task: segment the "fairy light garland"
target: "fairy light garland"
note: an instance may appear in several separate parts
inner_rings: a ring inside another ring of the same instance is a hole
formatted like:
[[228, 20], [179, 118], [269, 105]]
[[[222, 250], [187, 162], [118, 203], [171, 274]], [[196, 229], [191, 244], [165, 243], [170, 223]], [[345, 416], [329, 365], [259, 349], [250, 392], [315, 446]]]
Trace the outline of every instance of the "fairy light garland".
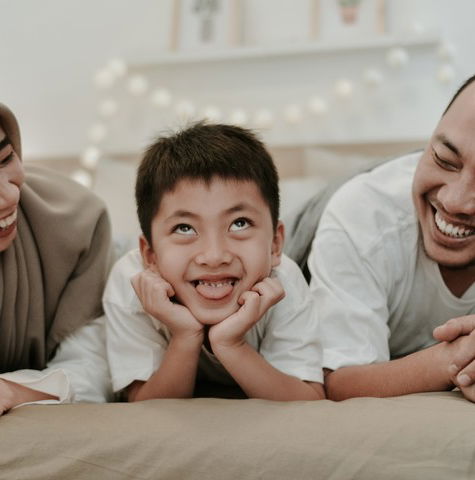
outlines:
[[[103, 154], [100, 147], [109, 134], [108, 122], [121, 110], [121, 103], [108, 92], [121, 82], [125, 85], [127, 93], [132, 97], [144, 99], [157, 108], [173, 112], [175, 119], [181, 122], [201, 119], [213, 122], [225, 122], [239, 126], [270, 130], [280, 121], [292, 126], [297, 126], [310, 117], [321, 117], [328, 114], [332, 98], [342, 101], [348, 101], [354, 96], [358, 82], [349, 78], [340, 78], [335, 80], [333, 90], [329, 95], [324, 96], [318, 93], [313, 94], [304, 102], [295, 102], [282, 106], [261, 106], [253, 111], [238, 105], [226, 111], [218, 104], [210, 104], [200, 105], [191, 98], [176, 97], [172, 90], [162, 85], [152, 85], [146, 75], [135, 73], [129, 74], [126, 62], [120, 58], [112, 58], [93, 77], [94, 87], [107, 94], [100, 101], [97, 107], [98, 119], [89, 128], [87, 136], [90, 143], [83, 152], [80, 158], [81, 167], [71, 175], [76, 181], [90, 187], [93, 182], [93, 174]], [[456, 73], [453, 63], [456, 55], [456, 49], [451, 43], [445, 42], [438, 46], [436, 53], [441, 62], [435, 74], [435, 79], [442, 84], [449, 84], [454, 80]], [[387, 50], [385, 57], [386, 64], [391, 68], [396, 70], [405, 68], [411, 61], [407, 49], [400, 47], [394, 47]], [[381, 68], [369, 66], [362, 71], [361, 81], [368, 88], [376, 89], [381, 88], [385, 80]]]

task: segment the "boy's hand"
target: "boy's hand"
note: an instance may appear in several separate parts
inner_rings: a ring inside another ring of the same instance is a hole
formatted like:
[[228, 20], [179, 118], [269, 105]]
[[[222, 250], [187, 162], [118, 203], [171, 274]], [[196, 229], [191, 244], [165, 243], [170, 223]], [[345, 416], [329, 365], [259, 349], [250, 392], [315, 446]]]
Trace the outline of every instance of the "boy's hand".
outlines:
[[450, 376], [454, 384], [459, 387], [465, 397], [469, 400], [475, 402], [475, 315], [469, 315], [452, 319], [444, 324], [434, 329], [433, 336], [440, 341], [450, 342], [450, 348], [452, 352], [449, 368], [448, 366]]
[[162, 278], [158, 272], [147, 269], [132, 277], [131, 281], [132, 285], [145, 311], [168, 327], [173, 338], [200, 337], [204, 337], [203, 327], [193, 316], [189, 310], [184, 306], [173, 302], [171, 299], [175, 294], [173, 287], [167, 281]]
[[259, 321], [269, 308], [285, 297], [285, 292], [279, 280], [275, 278], [267, 277], [252, 287], [251, 291], [247, 291], [242, 294], [239, 300], [241, 306], [237, 312], [210, 328], [209, 335], [209, 339], [213, 350], [217, 345], [229, 347], [235, 346], [243, 343], [245, 335], [249, 329]]

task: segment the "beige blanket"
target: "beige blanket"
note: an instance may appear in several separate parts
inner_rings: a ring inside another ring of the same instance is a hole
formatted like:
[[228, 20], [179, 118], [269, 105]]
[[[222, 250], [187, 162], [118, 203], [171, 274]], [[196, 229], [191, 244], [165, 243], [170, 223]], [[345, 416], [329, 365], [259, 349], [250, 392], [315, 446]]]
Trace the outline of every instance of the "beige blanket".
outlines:
[[376, 480], [449, 480], [475, 478], [475, 405], [463, 399], [458, 392], [445, 393], [419, 394], [385, 399], [357, 398], [338, 403], [329, 401], [279, 403], [262, 400], [193, 399], [187, 400], [154, 400], [132, 404], [33, 406], [21, 407], [0, 418], [0, 479], [82, 479], [239, 480], [249, 479], [274, 480], [343, 480], [347, 479]]

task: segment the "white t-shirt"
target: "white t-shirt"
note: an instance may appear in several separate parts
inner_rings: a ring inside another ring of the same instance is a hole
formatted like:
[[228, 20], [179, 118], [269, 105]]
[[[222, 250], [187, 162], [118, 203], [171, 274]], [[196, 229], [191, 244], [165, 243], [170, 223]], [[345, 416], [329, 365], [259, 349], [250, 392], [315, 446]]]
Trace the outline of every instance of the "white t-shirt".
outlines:
[[454, 317], [475, 313], [475, 284], [470, 287], [460, 299], [454, 296], [444, 283], [437, 263], [428, 258], [424, 251], [411, 191], [414, 172], [421, 154], [417, 153], [399, 158], [350, 180], [335, 193], [322, 216], [312, 247], [308, 263], [311, 274], [311, 288], [320, 320], [321, 336], [324, 349], [323, 366], [334, 370], [343, 366], [369, 364], [407, 355], [436, 343], [432, 336], [433, 328]]
[[[106, 314], [106, 344], [114, 391], [122, 390], [136, 380], [147, 381], [159, 367], [169, 342], [169, 332], [160, 322], [144, 312], [143, 308], [130, 283], [131, 277], [144, 269], [139, 250], [133, 250], [120, 259], [113, 268], [106, 287], [103, 301]], [[281, 264], [272, 272], [281, 282], [286, 293], [285, 298], [269, 309], [263, 317], [245, 336], [247, 342], [273, 366], [283, 372], [306, 381], [323, 382], [323, 376], [321, 364], [322, 357], [318, 322], [310, 292], [303, 276], [297, 265], [287, 257], [283, 256]], [[198, 374], [207, 380], [233, 385], [234, 381], [214, 356], [203, 345], [200, 357]]]

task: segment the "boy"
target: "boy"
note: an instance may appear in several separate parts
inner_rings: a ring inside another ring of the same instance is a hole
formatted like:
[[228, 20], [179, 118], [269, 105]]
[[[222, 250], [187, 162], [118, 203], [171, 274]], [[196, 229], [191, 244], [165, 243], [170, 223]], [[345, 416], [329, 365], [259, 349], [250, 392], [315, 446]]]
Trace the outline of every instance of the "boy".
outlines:
[[142, 231], [139, 250], [129, 252], [114, 267], [104, 294], [104, 306], [107, 317], [107, 349], [115, 392], [124, 389], [128, 400], [135, 401], [153, 398], [184, 398], [193, 396], [197, 379], [224, 385], [238, 385], [247, 397], [277, 400], [307, 400], [324, 398], [318, 328], [308, 287], [297, 265], [281, 254], [284, 237], [284, 226], [278, 219], [279, 211], [278, 177], [273, 161], [261, 142], [250, 131], [237, 127], [199, 123], [174, 135], [160, 138], [147, 151], [138, 170], [136, 185], [137, 210]]

